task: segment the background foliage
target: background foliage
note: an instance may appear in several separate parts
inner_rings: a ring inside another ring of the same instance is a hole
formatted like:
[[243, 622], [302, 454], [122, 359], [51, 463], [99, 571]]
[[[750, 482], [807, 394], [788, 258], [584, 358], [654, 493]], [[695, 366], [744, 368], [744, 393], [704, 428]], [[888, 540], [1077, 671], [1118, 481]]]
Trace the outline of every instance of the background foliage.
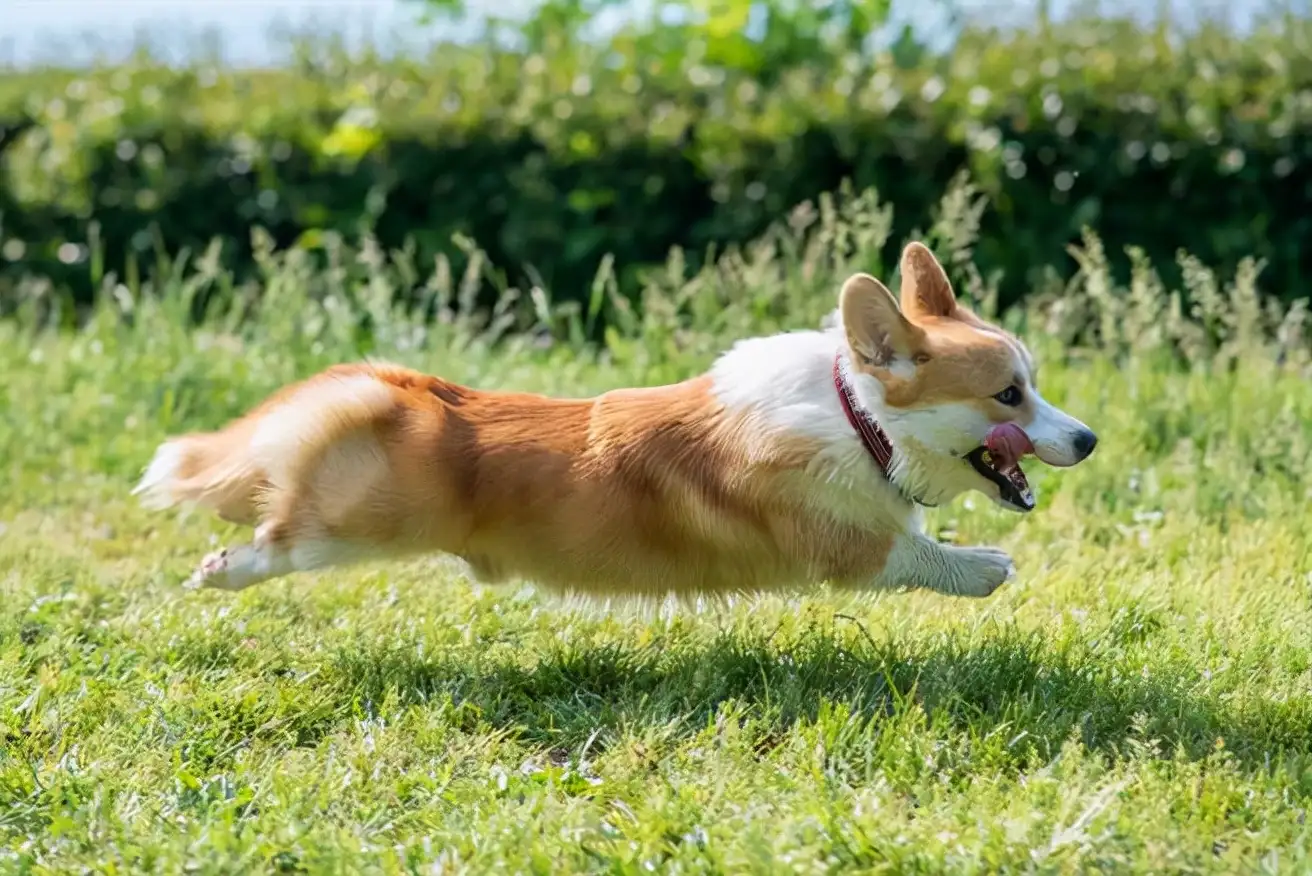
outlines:
[[[934, 59], [908, 39], [871, 54], [839, 5], [817, 24], [809, 6], [773, 1], [743, 40], [741, 3], [705, 4], [701, 23], [632, 27], [606, 51], [583, 40], [601, 4], [553, 0], [525, 28], [493, 23], [487, 45], [396, 63], [310, 51], [296, 70], [239, 73], [204, 64], [176, 71], [145, 61], [95, 72], [36, 71], [0, 78], [5, 113], [0, 353], [0, 873], [1241, 873], [1309, 870], [1312, 790], [1312, 345], [1296, 273], [1306, 176], [1306, 25], [1243, 40], [1209, 32], [1184, 41], [1111, 22], [1010, 36], [968, 33], [955, 55]], [[1042, 505], [1021, 517], [970, 495], [926, 514], [927, 531], [947, 543], [1001, 545], [1015, 557], [1020, 577], [986, 601], [923, 594], [771, 596], [703, 610], [587, 612], [523, 588], [479, 588], [459, 566], [431, 557], [293, 576], [236, 594], [179, 591], [200, 556], [249, 535], [203, 515], [148, 513], [129, 490], [162, 438], [225, 423], [286, 382], [370, 353], [469, 384], [574, 396], [690, 377], [740, 337], [818, 324], [850, 271], [879, 266], [917, 225], [985, 311], [1028, 292], [998, 318], [1024, 336], [1040, 363], [1045, 396], [1097, 428], [1100, 449], [1076, 469], [1028, 466]], [[1073, 240], [1063, 278], [1042, 271]], [[846, 176], [875, 184], [817, 196]], [[697, 247], [720, 238], [741, 244], [706, 257]], [[523, 286], [531, 264], [555, 295]]]
[[1312, 23], [1289, 16], [1243, 37], [1208, 27], [1189, 35], [1121, 20], [1087, 19], [1005, 33], [967, 26], [949, 53], [932, 53], [906, 36], [877, 48], [866, 35], [888, 12], [883, 2], [814, 4], [707, 0], [679, 4], [685, 16], [641, 19], [604, 38], [584, 38], [606, 0], [552, 0], [525, 23], [490, 22], [485, 40], [472, 46], [438, 45], [429, 57], [387, 60], [307, 46], [291, 69], [236, 71], [203, 64], [169, 69], [148, 59], [89, 72], [48, 69], [9, 74], [0, 83], [0, 305], [68, 289], [85, 302], [107, 271], [131, 281], [157, 272], [162, 258], [222, 241], [238, 281], [257, 275], [251, 230], [261, 226], [277, 244], [321, 245], [325, 234], [371, 231], [387, 250], [410, 244], [422, 264], [441, 252], [461, 271], [472, 237], [507, 274], [484, 285], [542, 286], [555, 300], [585, 303], [606, 256], [623, 266], [618, 288], [634, 294], [642, 271], [679, 247], [695, 267], [712, 246], [748, 242], [795, 206], [850, 181], [894, 207], [889, 248], [873, 257], [884, 262], [903, 237], [928, 224], [928, 207], [964, 171], [991, 200], [981, 217], [974, 261], [986, 278], [999, 273], [1003, 305], [1044, 284], [1048, 265], [1069, 277], [1078, 267], [1065, 253], [1086, 225], [1099, 228], [1118, 276], [1128, 277], [1127, 243], [1168, 267], [1182, 248], [1227, 271], [1248, 254], [1264, 261], [1263, 288], [1289, 300], [1298, 296], [1312, 258], [1301, 245], [1312, 229]]
[[[147, 512], [128, 491], [164, 436], [223, 424], [286, 382], [367, 352], [470, 384], [574, 395], [688, 378], [738, 337], [818, 322], [846, 274], [888, 246], [889, 210], [867, 194], [821, 202], [809, 226], [772, 234], [693, 272], [674, 257], [631, 310], [617, 300], [603, 346], [579, 344], [571, 314], [524, 299], [529, 331], [507, 335], [506, 319], [470, 307], [465, 276], [385, 253], [367, 237], [359, 249], [328, 240], [322, 268], [304, 248], [275, 252], [257, 235], [258, 299], [209, 251], [186, 266], [169, 263], [151, 296], [116, 285], [74, 328], [30, 302], [0, 325], [0, 871], [7, 873], [607, 873], [1235, 873], [1307, 871], [1312, 849], [1306, 815], [1312, 796], [1312, 505], [1312, 355], [1303, 310], [1258, 306], [1251, 265], [1228, 282], [1193, 259], [1181, 262], [1192, 314], [1142, 260], [1125, 286], [1109, 274], [1101, 241], [1091, 235], [1079, 250], [1080, 273], [1050, 307], [1028, 302], [1005, 316], [1036, 352], [1046, 397], [1097, 427], [1100, 449], [1076, 469], [1028, 466], [1042, 505], [1031, 515], [1008, 514], [975, 495], [927, 512], [928, 531], [945, 542], [1000, 545], [1014, 554], [1020, 577], [985, 601], [915, 594], [770, 596], [704, 611], [578, 611], [526, 588], [481, 588], [440, 556], [297, 575], [238, 593], [184, 592], [177, 586], [206, 552], [250, 536], [207, 515]], [[971, 192], [951, 190], [932, 211], [945, 260], [970, 265]], [[242, 292], [194, 326], [185, 319], [197, 296], [218, 287]], [[418, 282], [432, 319], [403, 300]], [[1101, 327], [1090, 344], [1069, 339], [1088, 324]]]

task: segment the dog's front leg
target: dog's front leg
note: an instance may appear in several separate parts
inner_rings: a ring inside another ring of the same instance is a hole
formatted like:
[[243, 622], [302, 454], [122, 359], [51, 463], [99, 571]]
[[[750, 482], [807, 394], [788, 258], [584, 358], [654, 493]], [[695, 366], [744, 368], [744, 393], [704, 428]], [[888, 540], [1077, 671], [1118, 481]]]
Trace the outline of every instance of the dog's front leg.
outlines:
[[939, 543], [919, 533], [907, 533], [896, 537], [878, 581], [881, 587], [927, 589], [947, 595], [978, 597], [988, 596], [1016, 573], [1010, 555], [998, 549], [983, 547], [961, 547]]

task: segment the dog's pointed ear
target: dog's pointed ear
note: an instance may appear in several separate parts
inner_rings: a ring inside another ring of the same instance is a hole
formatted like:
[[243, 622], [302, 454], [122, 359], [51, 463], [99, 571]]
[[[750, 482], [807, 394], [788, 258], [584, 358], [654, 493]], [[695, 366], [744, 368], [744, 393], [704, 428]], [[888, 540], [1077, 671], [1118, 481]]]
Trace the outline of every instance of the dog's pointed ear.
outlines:
[[859, 273], [850, 277], [843, 285], [839, 298], [839, 309], [845, 334], [853, 354], [866, 363], [879, 367], [886, 367], [899, 358], [914, 361], [918, 358], [921, 332], [904, 317], [892, 292], [881, 282], [868, 274]]
[[929, 249], [921, 242], [912, 242], [905, 247], [900, 262], [902, 310], [913, 320], [919, 317], [934, 317], [945, 318], [953, 316], [957, 310], [957, 300], [947, 275], [940, 263]]

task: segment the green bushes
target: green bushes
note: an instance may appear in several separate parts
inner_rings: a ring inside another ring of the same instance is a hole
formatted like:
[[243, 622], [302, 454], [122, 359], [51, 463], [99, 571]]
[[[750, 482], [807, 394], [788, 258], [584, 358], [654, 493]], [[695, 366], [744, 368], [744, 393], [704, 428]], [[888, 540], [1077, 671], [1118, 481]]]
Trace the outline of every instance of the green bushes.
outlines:
[[[9, 302], [36, 287], [17, 278], [42, 274], [86, 300], [104, 271], [146, 276], [159, 257], [222, 238], [233, 263], [251, 267], [251, 228], [261, 225], [281, 244], [315, 244], [325, 231], [354, 235], [368, 227], [389, 248], [411, 241], [424, 261], [440, 251], [462, 263], [455, 235], [472, 237], [496, 263], [519, 271], [507, 283], [541, 283], [556, 300], [585, 300], [604, 255], [625, 266], [661, 263], [672, 247], [684, 248], [694, 266], [708, 246], [748, 242], [800, 203], [845, 182], [876, 189], [894, 211], [891, 244], [928, 224], [930, 208], [963, 169], [989, 196], [973, 258], [985, 275], [1001, 271], [1004, 306], [1027, 292], [1050, 264], [1069, 275], [1076, 268], [1065, 252], [1084, 226], [1096, 226], [1121, 273], [1129, 275], [1123, 247], [1135, 243], [1156, 263], [1171, 262], [1180, 248], [1226, 270], [1251, 253], [1267, 261], [1262, 287], [1285, 299], [1299, 297], [1312, 260], [1300, 247], [1312, 228], [1312, 22], [1292, 20], [1244, 38], [1207, 30], [1185, 39], [1115, 21], [1086, 21], [1030, 33], [965, 32], [951, 55], [817, 55], [765, 76], [706, 60], [706, 43], [675, 26], [622, 33], [606, 46], [562, 45], [545, 54], [443, 46], [428, 60], [383, 61], [319, 55], [286, 70], [236, 72], [204, 67], [175, 71], [143, 62], [86, 74], [57, 71], [10, 75], [0, 84], [0, 119], [6, 127], [31, 125], [5, 138], [0, 203], [0, 295]], [[632, 268], [620, 286], [636, 289]]]

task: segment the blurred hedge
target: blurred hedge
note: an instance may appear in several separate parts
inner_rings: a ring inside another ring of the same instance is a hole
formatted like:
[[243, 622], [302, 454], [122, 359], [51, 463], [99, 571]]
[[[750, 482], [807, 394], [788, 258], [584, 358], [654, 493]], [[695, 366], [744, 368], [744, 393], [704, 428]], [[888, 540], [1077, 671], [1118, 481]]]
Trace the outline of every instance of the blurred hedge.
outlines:
[[628, 267], [660, 262], [676, 244], [692, 253], [753, 237], [799, 202], [841, 185], [874, 186], [895, 211], [895, 239], [929, 223], [927, 212], [963, 167], [992, 196], [975, 255], [981, 269], [1003, 271], [1003, 304], [1025, 293], [1045, 264], [1073, 270], [1064, 250], [1085, 224], [1096, 227], [1114, 254], [1130, 243], [1165, 263], [1182, 247], [1222, 269], [1251, 254], [1267, 260], [1264, 288], [1288, 299], [1302, 295], [1312, 256], [1301, 247], [1312, 226], [1312, 23], [1292, 18], [1242, 39], [1210, 28], [1184, 38], [1121, 21], [1083, 21], [1016, 34], [969, 29], [946, 57], [905, 52], [813, 56], [765, 76], [713, 61], [694, 37], [674, 27], [623, 33], [607, 46], [572, 46], [545, 53], [441, 46], [426, 60], [351, 59], [325, 52], [287, 69], [242, 72], [201, 65], [181, 71], [143, 62], [90, 72], [43, 70], [0, 78], [0, 299], [16, 296], [20, 274], [46, 274], [85, 300], [101, 270], [148, 272], [160, 253], [199, 249], [221, 236], [233, 263], [250, 266], [250, 230], [263, 225], [281, 244], [312, 243], [321, 232], [372, 229], [388, 247], [412, 239], [423, 256], [444, 250], [459, 259], [452, 234], [469, 234], [497, 264], [541, 278], [557, 300], [583, 299], [604, 253]]

